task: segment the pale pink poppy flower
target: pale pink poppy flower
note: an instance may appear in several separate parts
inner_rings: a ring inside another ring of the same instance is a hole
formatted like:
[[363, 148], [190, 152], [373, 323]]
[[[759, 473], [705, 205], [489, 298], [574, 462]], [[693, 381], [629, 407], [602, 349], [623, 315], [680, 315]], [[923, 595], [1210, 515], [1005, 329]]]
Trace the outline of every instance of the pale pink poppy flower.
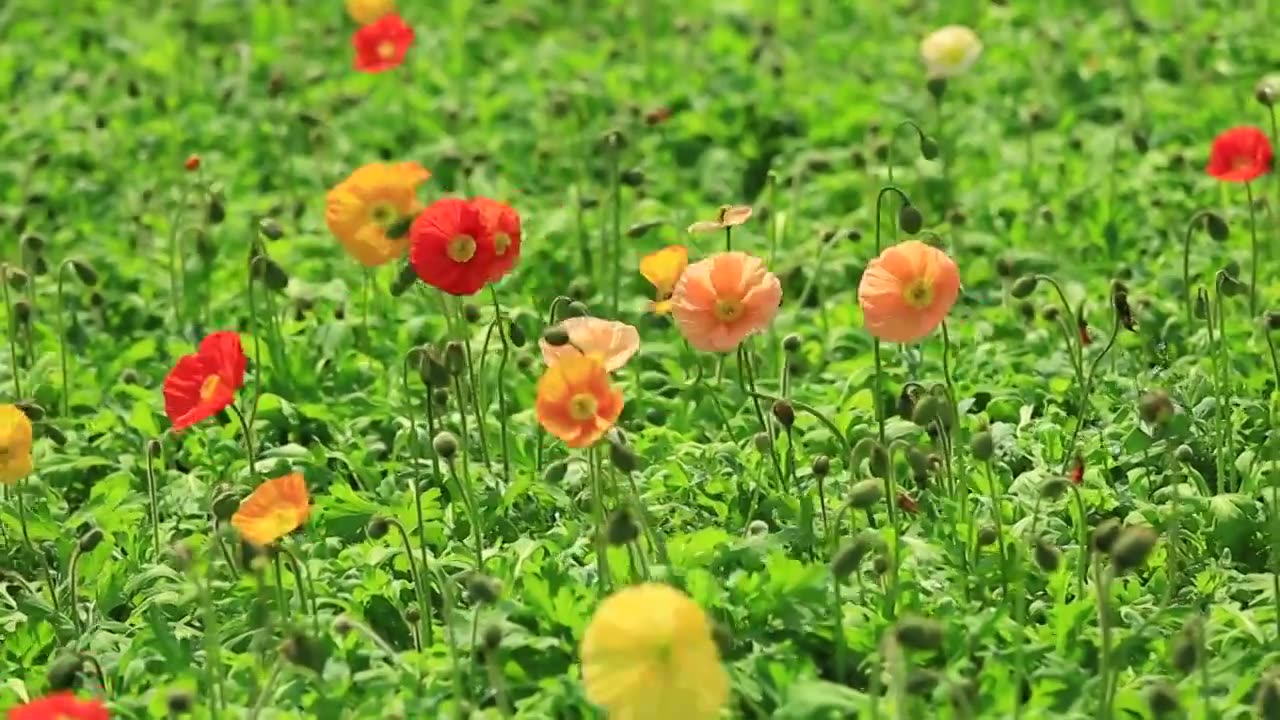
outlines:
[[731, 352], [750, 334], [763, 331], [777, 314], [781, 302], [782, 290], [778, 278], [767, 269], [762, 259], [740, 252], [724, 252], [690, 265], [677, 284], [672, 299], [672, 314], [681, 332], [691, 346], [702, 351]]
[[569, 335], [570, 343], [559, 347], [552, 346], [544, 340], [540, 341], [544, 362], [550, 367], [563, 358], [594, 354], [600, 357], [606, 371], [612, 372], [624, 366], [638, 350], [640, 341], [637, 328], [621, 322], [591, 317], [574, 317], [563, 321], [559, 324]]
[[957, 298], [961, 286], [957, 265], [944, 252], [922, 242], [910, 240], [888, 248], [869, 263], [861, 279], [858, 292], [859, 302], [863, 310], [865, 326], [870, 333], [881, 340], [900, 343], [912, 343], [926, 337], [944, 320]]

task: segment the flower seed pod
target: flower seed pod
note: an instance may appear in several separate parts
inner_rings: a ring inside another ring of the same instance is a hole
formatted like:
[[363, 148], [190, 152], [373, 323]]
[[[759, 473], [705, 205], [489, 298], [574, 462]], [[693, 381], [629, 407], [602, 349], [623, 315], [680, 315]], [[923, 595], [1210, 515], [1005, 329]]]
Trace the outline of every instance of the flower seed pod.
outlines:
[[877, 479], [867, 479], [855, 483], [849, 491], [849, 502], [855, 508], [864, 510], [870, 508], [883, 498], [883, 483]]
[[1133, 526], [1123, 530], [1117, 538], [1111, 548], [1110, 554], [1113, 566], [1118, 574], [1138, 568], [1146, 562], [1147, 558], [1157, 542], [1158, 536], [1154, 530], [1145, 526]]
[[465, 348], [461, 342], [457, 341], [451, 341], [446, 344], [444, 356], [444, 363], [446, 367], [452, 374], [457, 375], [465, 371], [466, 367], [466, 353]]
[[1205, 227], [1208, 234], [1215, 242], [1224, 242], [1229, 238], [1230, 232], [1229, 226], [1225, 219], [1216, 213], [1207, 213], [1204, 217]]
[[894, 635], [899, 644], [906, 648], [920, 650], [936, 650], [941, 648], [943, 644], [944, 634], [941, 624], [936, 621], [918, 616], [909, 615], [900, 619], [894, 629]]
[[995, 527], [990, 525], [984, 525], [977, 531], [977, 542], [979, 547], [984, 547], [989, 546], [996, 542], [999, 536]]
[[1147, 704], [1155, 720], [1163, 720], [1180, 717], [1181, 705], [1176, 687], [1163, 679], [1152, 684], [1146, 691]]
[[1095, 526], [1092, 532], [1091, 543], [1094, 550], [1104, 554], [1109, 553], [1123, 527], [1118, 519], [1110, 518], [1102, 521]]
[[813, 460], [811, 466], [811, 473], [818, 478], [824, 478], [830, 473], [830, 460], [828, 456], [824, 455], [818, 455]]
[[557, 484], [562, 481], [567, 472], [568, 466], [567, 461], [562, 460], [548, 464], [543, 473], [543, 477], [544, 481], [550, 484]]
[[91, 287], [96, 285], [99, 279], [98, 273], [91, 265], [82, 260], [76, 259], [71, 259], [69, 263], [80, 282], [85, 285]]
[[991, 432], [986, 430], [975, 433], [970, 442], [970, 449], [976, 459], [984, 462], [989, 460], [993, 456], [994, 450], [994, 444]]
[[1060, 552], [1057, 547], [1043, 538], [1040, 538], [1035, 541], [1033, 553], [1037, 565], [1045, 572], [1051, 573], [1057, 570], [1060, 564], [1061, 558]]
[[802, 345], [802, 340], [799, 335], [793, 333], [784, 337], [783, 342], [783, 348], [785, 352], [792, 354], [799, 351]]
[[900, 228], [905, 232], [909, 234], [917, 234], [922, 228], [924, 219], [922, 214], [914, 205], [906, 204], [899, 209], [898, 216], [898, 223]]
[[92, 527], [81, 535], [78, 542], [79, 551], [83, 554], [91, 552], [102, 542], [104, 536], [102, 530], [96, 527]]
[[943, 402], [935, 395], [930, 393], [922, 395], [917, 401], [912, 416], [912, 422], [921, 427], [927, 427], [938, 418], [942, 408]]
[[450, 460], [456, 455], [458, 448], [458, 439], [454, 434], [448, 431], [441, 431], [434, 437], [432, 442], [433, 448], [437, 455], [446, 461]]
[[553, 347], [560, 347], [566, 345], [571, 341], [568, 332], [560, 325], [554, 325], [545, 329], [543, 333], [542, 338], [547, 344]]
[[75, 653], [69, 653], [58, 656], [48, 667], [46, 676], [49, 692], [55, 692], [73, 690], [78, 687], [84, 662], [81, 656]]
[[236, 493], [229, 489], [218, 493], [214, 496], [211, 507], [212, 513], [217, 520], [222, 523], [228, 522], [239, 508], [240, 503], [240, 499]]
[[467, 585], [467, 592], [470, 599], [476, 604], [487, 605], [495, 603], [502, 594], [502, 583], [496, 579], [479, 572], [472, 572], [468, 578]]
[[366, 527], [366, 533], [369, 538], [373, 540], [380, 540], [386, 536], [389, 531], [390, 524], [387, 518], [375, 515], [369, 521]]
[[789, 429], [793, 427], [795, 420], [795, 414], [794, 409], [790, 402], [783, 400], [778, 400], [773, 403], [772, 410], [772, 414], [782, 427]]
[[1031, 295], [1037, 287], [1039, 281], [1037, 277], [1033, 275], [1027, 275], [1018, 279], [1013, 285], [1010, 290], [1010, 294], [1017, 299], [1023, 299]]
[[527, 338], [525, 332], [519, 323], [513, 320], [507, 326], [508, 334], [508, 338], [512, 346], [516, 348], [522, 348], [526, 344]]
[[268, 239], [273, 241], [281, 239], [284, 235], [283, 229], [275, 219], [271, 218], [264, 218], [259, 221], [258, 227], [260, 234]]
[[463, 315], [466, 322], [472, 324], [478, 323], [481, 319], [481, 312], [478, 306], [472, 303], [465, 303], [463, 306]]
[[614, 511], [609, 520], [606, 535], [608, 541], [611, 545], [620, 546], [625, 545], [637, 539], [640, 533], [639, 527], [629, 511], [624, 506]]
[[503, 631], [501, 626], [496, 624], [490, 624], [484, 628], [482, 635], [482, 645], [485, 652], [490, 653], [494, 652], [500, 648], [503, 638]]
[[194, 706], [194, 699], [192, 693], [186, 690], [177, 689], [169, 692], [166, 696], [166, 706], [169, 713], [170, 717], [178, 717], [191, 713]]

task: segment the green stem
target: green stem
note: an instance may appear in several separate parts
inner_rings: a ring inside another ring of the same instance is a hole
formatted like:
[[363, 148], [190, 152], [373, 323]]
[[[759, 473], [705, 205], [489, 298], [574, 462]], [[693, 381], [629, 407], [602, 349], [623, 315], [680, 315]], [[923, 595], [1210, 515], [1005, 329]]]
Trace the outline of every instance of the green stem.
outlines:
[[154, 455], [152, 451], [153, 443], [149, 441], [145, 444], [147, 488], [151, 505], [153, 545], [154, 557], [158, 562], [160, 558], [160, 513], [158, 496], [153, 464], [154, 460]]
[[1100, 661], [1099, 670], [1103, 685], [1098, 720], [1112, 720], [1110, 701], [1111, 676], [1113, 671], [1111, 664], [1111, 626], [1109, 614], [1110, 573], [1103, 571], [1100, 554], [1095, 560], [1094, 566], [1097, 589], [1097, 606], [1101, 636]]
[[484, 571], [483, 537], [480, 525], [479, 511], [471, 491], [469, 475], [466, 470], [466, 462], [462, 463], [463, 471], [460, 476], [457, 465], [450, 459], [446, 464], [459, 487], [472, 529], [473, 550], [475, 555], [476, 569], [479, 573]]
[[435, 575], [437, 583], [440, 587], [442, 606], [442, 626], [447, 648], [449, 653], [455, 697], [461, 701], [468, 697], [467, 688], [462, 676], [457, 643], [452, 623], [450, 619], [454, 608], [452, 591], [448, 579], [437, 566], [427, 566], [427, 570]]
[[[294, 574], [300, 601], [303, 611], [311, 614], [313, 630], [318, 636], [320, 632], [318, 610], [318, 602], [313, 582], [310, 573], [305, 564], [293, 549], [282, 543], [278, 547], [288, 558]], [[413, 559], [410, 555], [411, 565]]]
[[404, 545], [412, 580], [414, 584], [420, 609], [420, 619], [424, 626], [423, 631], [429, 633], [430, 623], [428, 619], [430, 614], [429, 597], [429, 584], [424, 576], [425, 569], [420, 570], [414, 557], [413, 549], [408, 532], [402, 523], [396, 518], [386, 518], [391, 526], [395, 527]]
[[1251, 182], [1246, 181], [1245, 186], [1250, 218], [1251, 246], [1250, 293], [1250, 317], [1257, 316], [1257, 281], [1259, 260], [1258, 255], [1258, 243], [1256, 213], [1251, 186]]
[[737, 358], [739, 365], [738, 383], [746, 383], [741, 389], [751, 397], [754, 410], [762, 432], [769, 436], [768, 451], [779, 489], [785, 492], [787, 487], [787, 481], [777, 454], [772, 431], [761, 406], [755, 384], [754, 372], [746, 348], [740, 344], [737, 350]]
[[12, 332], [8, 333], [8, 342], [11, 360], [11, 371], [15, 400], [22, 398], [17, 350], [18, 325], [9, 292], [9, 267], [7, 263], [0, 263], [0, 291], [3, 295], [3, 300], [6, 311], [6, 319]]
[[485, 652], [485, 662], [490, 685], [494, 691], [498, 705], [503, 716], [509, 718], [514, 717], [514, 712], [506, 686], [505, 678], [498, 662], [498, 649]]
[[[422, 504], [422, 477], [421, 466], [423, 461], [414, 408], [415, 402], [409, 388], [409, 359], [413, 352], [406, 354], [402, 364], [403, 376], [403, 385], [410, 424], [410, 445], [413, 449], [413, 473], [412, 477], [415, 513], [418, 534], [421, 544], [420, 550], [422, 563], [425, 569], [427, 558], [427, 554], [424, 516]], [[426, 592], [421, 611], [426, 646], [433, 645], [433, 632], [430, 601], [431, 596], [429, 582], [422, 578], [423, 582], [419, 589]], [[430, 393], [428, 390], [426, 402], [428, 416], [432, 414]], [[439, 476], [438, 459], [433, 455], [433, 460], [436, 464], [436, 476]], [[429, 428], [432, 438], [435, 433]], [[410, 560], [412, 565], [412, 555], [410, 551]]]
[[1065, 473], [1073, 456], [1076, 443], [1083, 428], [1087, 415], [1093, 382], [1099, 364], [1112, 348], [1117, 340], [1122, 323], [1119, 313], [1115, 313], [1113, 329], [1107, 344], [1095, 358], [1091, 364], [1082, 389], [1081, 402], [1076, 421], [1070, 441], [1064, 449], [1064, 458], [1061, 473]]
[[[504, 475], [504, 479], [509, 483], [512, 478], [510, 460], [508, 417], [505, 389], [506, 369], [510, 353], [510, 347], [507, 336], [507, 328], [499, 326], [498, 331], [499, 338], [502, 344], [502, 352], [497, 375], [497, 393], [499, 409], [500, 437]], [[490, 284], [490, 292], [495, 314], [495, 323], [502, 323], [503, 317], [496, 291]]]
[[593, 510], [596, 517], [597, 525], [594, 532], [597, 570], [597, 587], [601, 600], [608, 594], [611, 584], [611, 580], [607, 554], [607, 541], [605, 536], [607, 524], [604, 507], [603, 490], [599, 475], [599, 461], [597, 448], [593, 445], [588, 450], [588, 460]]
[[1001, 583], [1003, 592], [1002, 599], [1009, 599], [1008, 558], [1006, 557], [1002, 515], [1003, 506], [1002, 497], [1003, 493], [997, 491], [997, 479], [989, 458], [985, 463], [985, 468], [989, 486], [989, 492], [992, 505], [992, 514], [997, 534], [997, 546], [1000, 565]]
[[842, 580], [832, 573], [831, 579], [832, 611], [835, 621], [836, 677], [836, 682], [842, 685], [847, 682], [847, 654], [844, 617], [841, 586]]
[[[203, 638], [205, 653], [205, 680], [210, 689], [209, 698], [209, 712], [212, 720], [220, 719], [222, 706], [225, 702], [222, 683], [223, 675], [220, 656], [221, 644], [218, 635], [217, 617], [208, 582], [209, 578], [205, 576], [204, 581], [196, 580], [203, 618], [204, 631]], [[212, 571], [212, 562], [208, 569]], [[196, 578], [195, 572], [192, 577]]]
[[64, 288], [64, 270], [72, 263], [71, 258], [61, 261], [57, 274], [56, 291], [57, 310], [55, 314], [57, 327], [60, 364], [63, 388], [62, 397], [62, 413], [64, 417], [69, 415], [69, 397], [71, 390], [71, 385], [66, 347]]
[[[878, 429], [878, 437], [881, 444], [885, 443], [886, 433], [885, 429], [886, 419], [884, 415], [882, 398], [883, 390], [883, 371], [881, 355], [881, 343], [879, 337], [873, 337], [873, 351], [875, 372], [874, 377], [874, 387], [873, 407]], [[893, 192], [897, 194], [904, 204], [910, 204], [909, 199], [904, 192], [895, 186], [889, 185], [881, 188], [877, 195], [875, 207], [875, 251], [877, 258], [882, 251], [881, 219], [883, 198], [887, 192]], [[891, 498], [891, 505], [896, 501]]]
[[1078, 564], [1077, 581], [1077, 598], [1084, 598], [1084, 588], [1087, 572], [1089, 549], [1087, 533], [1088, 522], [1080, 489], [1073, 483], [1069, 483], [1076, 508], [1077, 518], [1077, 542], [1079, 546], [1080, 560]]
[[1190, 330], [1194, 322], [1194, 316], [1192, 290], [1190, 280], [1189, 257], [1191, 240], [1195, 229], [1202, 219], [1211, 214], [1209, 210], [1198, 210], [1188, 221], [1184, 234], [1182, 272], [1187, 325]]
[[80, 547], [77, 545], [73, 551], [70, 561], [69, 576], [69, 588], [70, 592], [69, 605], [69, 610], [77, 636], [83, 635], [83, 628], [78, 608], [78, 566], [81, 555]]
[[612, 314], [616, 317], [619, 311], [620, 295], [621, 237], [621, 187], [619, 175], [619, 149], [612, 137], [609, 142], [610, 172], [610, 189], [612, 200], [612, 226], [611, 245], [609, 254], [612, 274], [611, 283], [612, 290], [611, 303]]
[[256, 463], [257, 458], [252, 439], [252, 435], [250, 427], [245, 417], [234, 402], [229, 407], [238, 420], [243, 432], [247, 455], [250, 475], [256, 486], [259, 482], [259, 478]]
[[248, 716], [248, 720], [256, 720], [268, 703], [274, 690], [275, 686], [280, 674], [282, 664], [279, 656], [277, 656], [273, 663], [266, 682], [260, 690], [257, 698]]

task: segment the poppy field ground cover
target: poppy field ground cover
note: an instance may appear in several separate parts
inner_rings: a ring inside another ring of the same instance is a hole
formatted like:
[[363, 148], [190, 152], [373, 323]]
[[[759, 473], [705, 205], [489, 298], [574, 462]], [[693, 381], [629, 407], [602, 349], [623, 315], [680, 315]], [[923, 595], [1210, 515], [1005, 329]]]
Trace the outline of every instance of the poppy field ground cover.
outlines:
[[0, 262], [0, 709], [10, 720], [480, 718], [676, 720], [1280, 718], [1280, 178], [1273, 171], [1280, 60], [1270, 33], [1280, 9], [1270, 2], [1124, 3], [488, 2], [213, 0], [153, 4], [11, 0], [1, 8]]

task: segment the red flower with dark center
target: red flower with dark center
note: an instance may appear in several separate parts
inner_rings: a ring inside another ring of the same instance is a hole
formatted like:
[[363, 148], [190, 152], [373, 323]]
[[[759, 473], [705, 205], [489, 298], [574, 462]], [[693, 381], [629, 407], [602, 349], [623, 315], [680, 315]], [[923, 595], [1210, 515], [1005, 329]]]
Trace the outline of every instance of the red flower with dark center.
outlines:
[[498, 260], [494, 231], [486, 222], [480, 211], [470, 202], [456, 198], [443, 198], [430, 205], [415, 219], [410, 228], [410, 263], [418, 277], [428, 284], [454, 295], [472, 295], [484, 287], [494, 275], [494, 267]]
[[209, 334], [201, 342], [196, 353], [181, 357], [165, 379], [163, 386], [166, 414], [172, 422], [174, 431], [180, 431], [219, 412], [234, 402], [235, 392], [242, 387], [247, 360], [237, 333], [226, 331]]
[[919, 507], [917, 502], [911, 497], [904, 492], [899, 492], [897, 498], [897, 504], [899, 508], [905, 512], [912, 514], [918, 513]]
[[393, 69], [401, 65], [408, 50], [414, 40], [414, 32], [398, 14], [392, 13], [356, 30], [352, 37], [352, 42], [356, 53], [355, 70], [368, 73], [378, 73]]
[[1085, 463], [1083, 458], [1081, 455], [1077, 454], [1070, 476], [1070, 481], [1075, 485], [1081, 485], [1083, 480], [1083, 476], [1085, 468]]
[[69, 692], [60, 692], [37, 699], [9, 710], [7, 720], [109, 720], [109, 712], [100, 700], [81, 700]]
[[470, 201], [472, 205], [480, 214], [482, 220], [494, 237], [495, 259], [492, 265], [489, 281], [494, 283], [509, 273], [519, 259], [521, 244], [521, 220], [518, 213], [507, 204], [485, 197], [476, 197]]
[[1261, 129], [1251, 126], [1242, 126], [1224, 131], [1215, 138], [1206, 170], [1208, 174], [1220, 180], [1231, 182], [1248, 182], [1270, 171], [1273, 163], [1273, 151], [1267, 136]]

